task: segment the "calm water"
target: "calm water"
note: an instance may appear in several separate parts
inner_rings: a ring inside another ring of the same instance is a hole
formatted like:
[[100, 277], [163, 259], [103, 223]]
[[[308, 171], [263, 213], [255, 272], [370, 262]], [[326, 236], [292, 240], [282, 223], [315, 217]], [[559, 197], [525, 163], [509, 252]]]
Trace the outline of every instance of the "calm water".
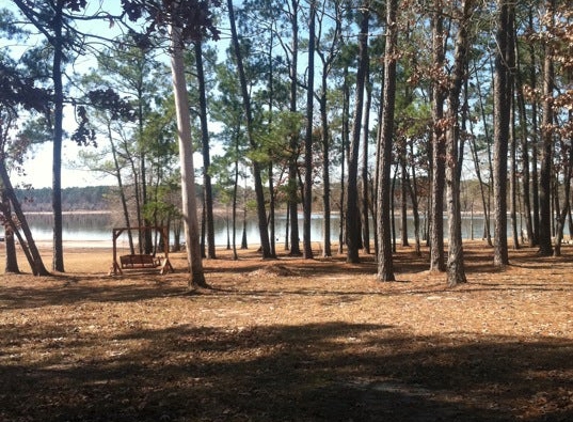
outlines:
[[[111, 247], [112, 237], [112, 223], [111, 216], [107, 214], [72, 214], [64, 216], [64, 240], [75, 241], [104, 241], [109, 240]], [[48, 215], [29, 215], [28, 219], [35, 240], [52, 240], [52, 217]], [[465, 239], [472, 237], [472, 230], [474, 238], [481, 238], [483, 231], [483, 219], [478, 217], [471, 218], [467, 217], [462, 219], [462, 234]], [[217, 246], [227, 246], [227, 228], [226, 219], [220, 217], [215, 219], [215, 228], [216, 236], [215, 241]], [[318, 215], [312, 219], [311, 226], [313, 241], [322, 241], [322, 217]], [[259, 244], [259, 236], [256, 221], [250, 219], [247, 223], [247, 238], [249, 243]], [[278, 242], [284, 242], [286, 226], [286, 218], [276, 217], [276, 236]], [[339, 232], [339, 217], [333, 214], [331, 224], [332, 240], [338, 240]], [[238, 222], [236, 243], [240, 244], [242, 232], [242, 222]], [[410, 218], [408, 233], [410, 238], [414, 237], [413, 223]], [[300, 230], [302, 239], [302, 219], [300, 219]]]

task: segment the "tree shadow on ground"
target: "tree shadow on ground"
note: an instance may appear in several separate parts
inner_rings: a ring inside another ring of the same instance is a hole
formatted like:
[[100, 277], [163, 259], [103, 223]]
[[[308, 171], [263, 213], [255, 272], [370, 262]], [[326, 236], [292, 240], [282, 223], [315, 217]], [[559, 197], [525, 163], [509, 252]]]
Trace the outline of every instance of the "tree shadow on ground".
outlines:
[[[512, 421], [520, 418], [532, 422], [567, 420], [573, 418], [572, 343], [550, 338], [528, 342], [516, 337], [480, 337], [479, 341], [464, 333], [421, 337], [405, 335], [388, 325], [333, 323], [233, 328], [198, 327], [185, 325], [161, 329], [133, 329], [104, 336], [96, 334], [67, 333], [65, 327], [28, 327], [19, 335], [24, 339], [32, 339], [43, 347], [43, 358], [27, 364], [9, 356], [9, 344], [0, 351], [0, 421], [82, 421], [87, 422], [178, 421]], [[46, 338], [44, 333], [61, 333], [62, 339]]]

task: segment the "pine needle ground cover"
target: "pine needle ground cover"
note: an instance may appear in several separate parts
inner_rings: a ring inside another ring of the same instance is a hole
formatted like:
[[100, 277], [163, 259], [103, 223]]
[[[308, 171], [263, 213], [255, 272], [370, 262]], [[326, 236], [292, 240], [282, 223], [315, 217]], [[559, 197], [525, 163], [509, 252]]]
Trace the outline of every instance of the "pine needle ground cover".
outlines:
[[454, 289], [445, 289], [445, 275], [427, 273], [427, 251], [419, 258], [409, 249], [400, 249], [396, 255], [397, 283], [376, 282], [374, 259], [365, 256], [359, 265], [347, 265], [343, 256], [308, 261], [281, 256], [278, 260], [261, 260], [254, 251], [240, 251], [240, 261], [232, 261], [227, 251], [218, 251], [221, 259], [204, 261], [211, 289], [188, 293], [184, 255], [171, 255], [176, 272], [162, 276], [153, 271], [126, 272], [123, 276], [109, 277], [110, 250], [71, 248], [66, 251], [66, 275], [39, 279], [28, 275], [3, 275], [0, 280], [0, 421], [409, 421], [573, 421], [573, 249], [565, 247], [562, 258], [539, 258], [531, 248], [510, 252], [511, 266], [503, 270], [492, 267], [492, 251], [478, 242], [465, 245], [469, 283]]

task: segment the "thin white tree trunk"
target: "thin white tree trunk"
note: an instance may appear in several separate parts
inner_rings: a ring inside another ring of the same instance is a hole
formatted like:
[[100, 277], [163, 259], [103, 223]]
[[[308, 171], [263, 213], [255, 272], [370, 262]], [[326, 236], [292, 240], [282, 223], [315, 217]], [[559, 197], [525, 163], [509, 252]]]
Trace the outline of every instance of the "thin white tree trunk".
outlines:
[[181, 170], [182, 212], [184, 223], [187, 257], [190, 269], [189, 288], [202, 287], [207, 287], [204, 274], [200, 245], [199, 227], [197, 217], [196, 194], [195, 190], [192, 141], [190, 124], [189, 101], [185, 79], [182, 46], [179, 29], [171, 26], [171, 63], [173, 87], [175, 101], [180, 162]]

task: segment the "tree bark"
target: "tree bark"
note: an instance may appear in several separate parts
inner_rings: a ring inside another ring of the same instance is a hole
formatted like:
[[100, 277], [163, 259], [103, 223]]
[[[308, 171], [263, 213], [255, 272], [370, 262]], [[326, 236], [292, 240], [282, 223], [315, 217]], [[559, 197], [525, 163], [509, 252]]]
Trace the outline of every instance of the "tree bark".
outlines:
[[463, 0], [461, 4], [462, 12], [455, 44], [454, 59], [454, 64], [448, 90], [448, 107], [447, 116], [448, 126], [446, 138], [446, 186], [449, 240], [448, 251], [448, 258], [446, 267], [447, 283], [449, 287], [453, 287], [466, 281], [461, 230], [460, 189], [459, 172], [457, 168], [459, 164], [458, 147], [460, 132], [458, 117], [461, 88], [463, 83], [467, 60], [468, 36], [468, 28], [472, 0]]
[[[550, 46], [546, 44], [543, 71], [543, 93], [542, 116], [541, 134], [542, 140], [542, 153], [540, 173], [539, 194], [540, 213], [539, 234], [539, 254], [542, 256], [549, 256], [553, 254], [553, 249], [551, 235], [551, 227], [552, 223], [551, 212], [551, 187], [552, 171], [553, 149], [553, 133], [552, 129], [554, 114], [552, 106], [554, 84], [553, 80], [554, 76], [554, 66]], [[549, 12], [550, 18], [548, 25], [552, 25], [553, 16], [555, 12], [555, 0], [551, 0]]]
[[[251, 106], [243, 64], [242, 57], [237, 31], [232, 0], [227, 2], [231, 27], [233, 48], [235, 53], [236, 58], [244, 110], [245, 110], [247, 133], [251, 149], [253, 151], [257, 150], [257, 143], [254, 137], [253, 129], [253, 120]], [[263, 258], [272, 258], [268, 230], [264, 193], [261, 172], [261, 164], [255, 159], [252, 160], [254, 184], [257, 206], [257, 216], [260, 239], [260, 245]]]
[[350, 100], [349, 77], [349, 70], [347, 64], [343, 70], [343, 82], [342, 93], [343, 97], [342, 114], [341, 152], [340, 198], [339, 235], [338, 253], [342, 254], [344, 249], [346, 234], [346, 227], [345, 222], [347, 218], [347, 214], [345, 205], [346, 203], [347, 188], [345, 183], [346, 175], [346, 160], [349, 141], [349, 107]]
[[4, 187], [4, 191], [5, 195], [10, 202], [12, 206], [13, 211], [17, 218], [21, 229], [24, 234], [24, 239], [20, 236], [17, 228], [12, 219], [9, 220], [11, 227], [13, 233], [19, 236], [19, 240], [34, 275], [37, 276], [45, 276], [50, 275], [44, 264], [41, 256], [33, 238], [31, 231], [24, 213], [19, 202], [16, 197], [13, 187], [6, 169], [4, 160], [0, 160], [0, 179]]
[[313, 128], [314, 106], [314, 78], [315, 34], [315, 25], [316, 5], [315, 0], [310, 1], [309, 31], [308, 64], [307, 98], [306, 107], [306, 125], [305, 148], [305, 160], [304, 203], [303, 241], [304, 259], [312, 259], [313, 255], [311, 241], [312, 193], [313, 183], [312, 171], [313, 163]]
[[[531, 117], [532, 127], [530, 133], [532, 138], [531, 145], [531, 183], [533, 210], [533, 222], [532, 245], [539, 245], [540, 227], [540, 212], [539, 179], [538, 160], [539, 150], [538, 145], [539, 141], [538, 134], [538, 105], [534, 100], [531, 110]], [[530, 42], [529, 49], [530, 66], [529, 73], [529, 83], [534, 92], [537, 88], [537, 53], [534, 44]], [[534, 25], [533, 8], [529, 10], [528, 23], [528, 30], [534, 31]]]
[[504, 266], [509, 265], [507, 233], [507, 189], [509, 140], [510, 132], [510, 119], [512, 107], [512, 81], [511, 72], [514, 65], [513, 60], [513, 43], [512, 39], [513, 29], [513, 15], [507, 0], [498, 0], [498, 17], [496, 37], [497, 50], [495, 56], [494, 95], [494, 205], [495, 219], [494, 242], [494, 266]]
[[400, 165], [400, 199], [401, 203], [400, 220], [401, 247], [410, 247], [408, 236], [408, 220], [407, 215], [408, 205], [407, 201], [408, 185], [408, 173], [406, 161], [406, 149], [405, 144], [401, 150]]
[[52, 185], [53, 229], [53, 254], [52, 269], [60, 272], [64, 272], [63, 242], [63, 223], [62, 204], [61, 181], [62, 148], [63, 136], [63, 102], [64, 98], [62, 76], [63, 48], [63, 36], [62, 32], [63, 22], [63, 0], [57, 0], [54, 5], [55, 6], [53, 22], [54, 35], [53, 42], [54, 53], [52, 69], [52, 75], [54, 86], [54, 116], [53, 139]]
[[361, 184], [362, 192], [361, 205], [362, 219], [361, 217], [362, 227], [362, 241], [365, 253], [371, 254], [370, 243], [370, 223], [369, 219], [370, 195], [370, 186], [368, 174], [369, 142], [370, 111], [372, 100], [372, 84], [370, 80], [370, 71], [369, 60], [365, 65], [367, 66], [365, 80], [366, 97], [364, 104], [364, 121], [362, 133], [363, 140], [362, 147], [362, 161]]
[[20, 274], [16, 250], [16, 244], [14, 236], [14, 231], [12, 221], [12, 215], [10, 201], [4, 189], [2, 189], [1, 196], [1, 210], [3, 215], [4, 235], [4, 239], [6, 251], [5, 273]]
[[380, 135], [378, 142], [378, 153], [381, 157], [380, 162], [377, 198], [378, 204], [378, 228], [377, 232], [379, 248], [378, 257], [378, 268], [377, 277], [378, 281], [395, 281], [392, 251], [392, 230], [390, 218], [391, 184], [392, 148], [393, 144], [397, 65], [397, 40], [398, 36], [397, 19], [397, 12], [398, 4], [397, 0], [389, 0], [386, 4], [386, 39], [384, 61], [385, 74], [384, 76], [383, 107]]
[[[288, 174], [288, 198], [290, 234], [290, 256], [298, 256], [302, 255], [300, 248], [300, 240], [298, 216], [298, 207], [299, 199], [297, 185], [298, 187], [297, 174], [298, 176], [299, 139], [295, 136], [291, 136], [289, 144], [290, 152]], [[289, 70], [290, 74], [290, 104], [289, 108], [291, 112], [297, 113], [298, 67], [298, 47], [299, 43], [298, 36], [298, 20], [299, 0], [291, 0], [291, 14], [290, 14], [292, 33], [291, 48], [291, 61]]]
[[368, 52], [369, 10], [369, 0], [363, 0], [361, 4], [361, 18], [359, 38], [359, 55], [358, 68], [356, 78], [356, 95], [355, 97], [353, 123], [348, 161], [348, 170], [346, 206], [347, 210], [346, 225], [347, 262], [352, 263], [360, 263], [359, 250], [361, 246], [360, 211], [358, 196], [358, 169], [360, 137], [362, 125], [362, 117], [363, 113], [365, 84], [369, 57]]
[[[573, 174], [573, 148], [570, 144], [564, 147], [564, 154], [566, 154], [566, 161], [564, 165], [564, 180], [563, 184], [564, 198], [564, 204], [561, 212], [557, 215], [556, 228], [556, 237], [553, 255], [557, 257], [561, 255], [561, 247], [565, 223], [568, 214], [569, 214], [571, 207], [571, 181]], [[569, 122], [573, 122], [573, 111], [569, 110]]]
[[323, 207], [323, 257], [328, 257], [332, 256], [331, 235], [331, 218], [330, 165], [330, 135], [327, 110], [327, 93], [328, 91], [326, 66], [323, 66], [321, 82], [321, 89], [319, 102], [320, 106], [321, 126], [322, 169], [323, 189], [323, 195], [322, 199]]
[[208, 125], [207, 118], [207, 103], [202, 48], [202, 42], [197, 40], [194, 44], [195, 58], [197, 70], [197, 78], [199, 94], [199, 113], [201, 124], [202, 154], [203, 162], [203, 178], [205, 198], [204, 197], [206, 234], [207, 246], [207, 258], [216, 259], [214, 220], [213, 203], [213, 195], [210, 171], [210, 146]]
[[445, 271], [444, 240], [444, 201], [445, 179], [445, 139], [443, 125], [445, 95], [441, 78], [443, 71], [445, 57], [443, 33], [443, 0], [434, 0], [434, 10], [432, 36], [433, 64], [439, 78], [432, 83], [432, 118], [433, 122], [432, 137], [432, 182], [430, 224], [430, 271], [436, 271], [441, 272]]
[[[520, 128], [521, 160], [522, 172], [522, 188], [523, 206], [522, 215], [525, 220], [525, 232], [522, 232], [522, 242], [527, 242], [529, 247], [534, 247], [534, 234], [532, 214], [531, 195], [530, 155], [530, 146], [527, 116], [525, 100], [523, 88], [522, 72], [520, 68], [521, 63], [518, 45], [514, 41], [514, 45], [516, 60], [516, 76], [514, 80], [515, 84], [517, 108], [518, 108]], [[516, 39], [516, 35], [514, 31], [514, 39]]]
[[201, 255], [199, 227], [198, 223], [193, 160], [193, 150], [189, 109], [189, 102], [185, 79], [182, 43], [179, 29], [173, 26], [170, 28], [171, 34], [171, 64], [177, 121], [179, 151], [181, 170], [182, 216], [184, 222], [188, 264], [190, 268], [190, 277], [188, 285], [190, 290], [200, 287], [208, 287], [205, 278]]

